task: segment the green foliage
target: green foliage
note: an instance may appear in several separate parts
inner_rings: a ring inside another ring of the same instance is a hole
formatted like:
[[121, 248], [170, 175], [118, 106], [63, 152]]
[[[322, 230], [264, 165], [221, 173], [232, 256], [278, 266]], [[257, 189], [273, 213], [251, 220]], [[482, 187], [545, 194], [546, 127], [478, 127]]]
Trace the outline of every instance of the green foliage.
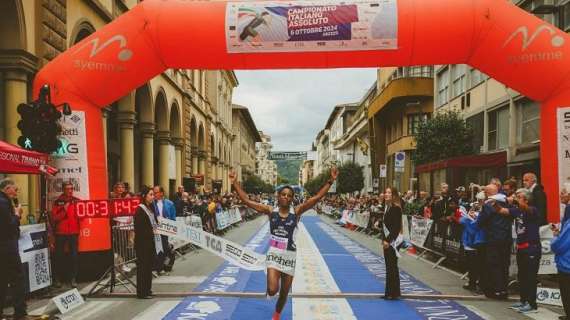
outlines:
[[304, 186], [307, 192], [311, 195], [315, 195], [329, 178], [330, 178], [330, 171], [326, 170], [320, 174], [307, 182]]
[[405, 215], [412, 215], [423, 214], [423, 206], [424, 208], [423, 202], [419, 201], [414, 201], [411, 203], [405, 203], [403, 211], [404, 216]]
[[362, 190], [364, 187], [364, 179], [363, 168], [357, 164], [353, 162], [346, 162], [339, 167], [339, 175], [337, 181], [337, 193], [343, 194]]
[[[336, 193], [349, 193], [362, 190], [364, 186], [364, 176], [362, 167], [352, 162], [348, 162], [338, 167], [339, 173], [337, 180], [337, 186]], [[331, 178], [330, 173], [330, 169], [326, 168], [317, 176], [305, 184], [304, 187], [310, 195], [314, 195], [318, 192], [325, 183], [325, 182]]]
[[266, 183], [259, 177], [255, 175], [248, 175], [243, 182], [243, 189], [248, 193], [258, 194], [263, 193], [272, 193], [274, 192], [273, 188], [270, 184]]
[[417, 146], [414, 157], [414, 160], [417, 165], [455, 157], [474, 154], [473, 145], [473, 131], [457, 112], [439, 113], [433, 118], [421, 123], [415, 136]]
[[[299, 170], [302, 164], [302, 160], [275, 160], [277, 166], [278, 176], [288, 181], [287, 183], [283, 182], [282, 184], [297, 184], [299, 179]], [[277, 184], [280, 185], [279, 181]]]
[[277, 179], [277, 185], [291, 184], [291, 181], [288, 179], [281, 176], [278, 176]]

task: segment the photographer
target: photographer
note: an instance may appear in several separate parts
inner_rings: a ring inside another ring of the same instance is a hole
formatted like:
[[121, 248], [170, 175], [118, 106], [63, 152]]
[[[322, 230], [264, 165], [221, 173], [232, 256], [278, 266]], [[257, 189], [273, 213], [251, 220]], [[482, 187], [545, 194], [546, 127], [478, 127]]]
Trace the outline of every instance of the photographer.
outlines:
[[499, 214], [514, 218], [515, 221], [517, 252], [518, 279], [520, 288], [520, 302], [513, 305], [510, 308], [525, 314], [537, 312], [536, 294], [537, 290], [537, 277], [542, 251], [539, 232], [540, 217], [536, 208], [528, 205], [532, 195], [528, 189], [521, 188], [516, 191], [515, 195], [516, 201], [514, 201], [515, 206], [507, 209], [495, 202], [494, 207]]

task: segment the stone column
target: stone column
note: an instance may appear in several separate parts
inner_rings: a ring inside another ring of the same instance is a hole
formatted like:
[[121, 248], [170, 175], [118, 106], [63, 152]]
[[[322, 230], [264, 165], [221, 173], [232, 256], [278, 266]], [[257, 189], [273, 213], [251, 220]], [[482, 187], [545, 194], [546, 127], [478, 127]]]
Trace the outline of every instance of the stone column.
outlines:
[[172, 138], [172, 143], [175, 147], [176, 161], [176, 189], [177, 187], [182, 185], [183, 181], [183, 166], [182, 159], [184, 143], [184, 139], [180, 138]]
[[136, 122], [136, 117], [135, 112], [129, 111], [120, 111], [118, 114], [118, 119], [120, 131], [120, 152], [121, 156], [120, 163], [120, 178], [122, 182], [127, 182], [133, 188], [135, 184], [134, 178], [135, 174], [134, 161], [134, 126]]
[[192, 175], [196, 175], [200, 172], [198, 170], [199, 162], [199, 157], [198, 159], [199, 154], [199, 150], [197, 146], [192, 146], [191, 149], [191, 156], [192, 166], [191, 171], [192, 169]]
[[165, 197], [168, 197], [169, 193], [169, 161], [170, 133], [167, 131], [159, 131], [157, 134], [157, 139], [159, 146], [159, 153], [158, 157], [159, 161], [158, 175], [159, 185], [164, 188]]
[[141, 179], [142, 185], [145, 185], [151, 187], [154, 185], [154, 139], [155, 127], [153, 123], [140, 123], [140, 130], [142, 137], [142, 148]]
[[[4, 126], [5, 130], [4, 135], [5, 141], [12, 144], [17, 145], [17, 139], [21, 134], [17, 126], [20, 116], [17, 111], [17, 107], [20, 103], [24, 103], [28, 101], [27, 94], [27, 75], [25, 71], [17, 70], [7, 70], [4, 74]], [[33, 191], [29, 189], [28, 179], [28, 175], [20, 174], [12, 174], [8, 176], [16, 183], [19, 188], [18, 198], [24, 209], [24, 213], [22, 217], [22, 222], [26, 222], [26, 217], [29, 212], [30, 200], [34, 198], [28, 196]]]

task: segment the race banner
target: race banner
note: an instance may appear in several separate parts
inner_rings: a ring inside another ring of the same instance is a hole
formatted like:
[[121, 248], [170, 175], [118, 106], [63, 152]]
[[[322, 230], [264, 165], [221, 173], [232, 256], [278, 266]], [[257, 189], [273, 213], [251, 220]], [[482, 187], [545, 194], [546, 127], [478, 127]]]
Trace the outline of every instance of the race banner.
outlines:
[[229, 2], [226, 11], [226, 37], [228, 53], [267, 52], [292, 52], [343, 51], [397, 49], [398, 25], [397, 0], [357, 1], [322, 1], [260, 2], [252, 1], [242, 2]]
[[410, 236], [410, 241], [415, 245], [419, 247], [424, 247], [432, 224], [433, 220], [429, 219], [425, 219], [414, 217], [412, 217], [412, 226]]
[[266, 265], [266, 257], [255, 252], [240, 245], [203, 231], [203, 230], [190, 226], [178, 221], [174, 221], [158, 217], [159, 221], [156, 233], [159, 234], [177, 238], [193, 244], [205, 249], [210, 252], [244, 269], [254, 271], [260, 271], [265, 269]]
[[[558, 166], [559, 188], [561, 192], [565, 188], [570, 193], [570, 107], [557, 108], [557, 118], [558, 126], [557, 131], [558, 135]], [[564, 213], [564, 204], [560, 204], [560, 221], [562, 220]]]
[[49, 259], [49, 255], [46, 224], [34, 224], [32, 225], [24, 225], [20, 227], [20, 232], [19, 247], [21, 260], [27, 277], [28, 278], [27, 285], [28, 292], [33, 292], [51, 285], [51, 271]]

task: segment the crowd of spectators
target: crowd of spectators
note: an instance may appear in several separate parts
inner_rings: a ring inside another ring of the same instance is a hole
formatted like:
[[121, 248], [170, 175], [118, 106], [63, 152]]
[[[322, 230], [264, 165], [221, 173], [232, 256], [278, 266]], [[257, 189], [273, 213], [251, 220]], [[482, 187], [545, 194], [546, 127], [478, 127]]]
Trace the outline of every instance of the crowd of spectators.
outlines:
[[[425, 191], [414, 192], [409, 191], [399, 194], [404, 216], [434, 220], [429, 237], [456, 241], [461, 244], [462, 260], [467, 271], [469, 281], [463, 286], [467, 290], [486, 295], [489, 299], [508, 299], [509, 268], [513, 249], [516, 253], [520, 301], [512, 306], [512, 309], [525, 313], [537, 313], [537, 278], [542, 251], [539, 229], [547, 224], [546, 196], [543, 188], [538, 182], [535, 174], [530, 172], [523, 175], [522, 182], [512, 177], [503, 182], [498, 178], [492, 178], [486, 186], [472, 184], [465, 186], [458, 186], [452, 191], [447, 183], [441, 183], [440, 188], [432, 195]], [[331, 195], [324, 199], [320, 207], [326, 206], [333, 209], [339, 218], [337, 223], [352, 229], [357, 229], [370, 235], [380, 237], [381, 231], [376, 226], [378, 221], [382, 221], [385, 209], [384, 194], [346, 196]], [[353, 225], [343, 217], [350, 212], [355, 212], [369, 219], [366, 227]], [[570, 267], [569, 262], [562, 257], [557, 258], [561, 289], [563, 284], [565, 266]], [[555, 236], [564, 230], [564, 220], [561, 226], [552, 225]], [[566, 309], [568, 304], [568, 293], [563, 293]], [[561, 200], [565, 205], [570, 197], [563, 195]], [[564, 243], [570, 244], [570, 240], [558, 241], [553, 244]], [[558, 256], [568, 255], [567, 251]]]

